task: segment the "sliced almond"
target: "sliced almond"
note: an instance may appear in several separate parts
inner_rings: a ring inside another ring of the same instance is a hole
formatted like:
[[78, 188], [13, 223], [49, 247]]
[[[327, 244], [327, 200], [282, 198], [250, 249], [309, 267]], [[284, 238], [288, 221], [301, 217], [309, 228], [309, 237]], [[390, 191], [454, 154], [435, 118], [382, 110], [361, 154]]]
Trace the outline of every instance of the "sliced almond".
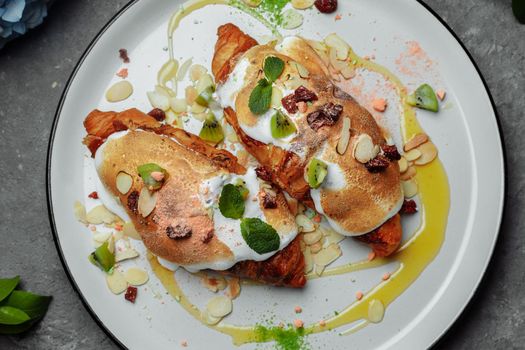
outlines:
[[111, 236], [112, 235], [111, 232], [95, 232], [93, 236], [93, 239], [96, 243], [101, 244], [107, 241]]
[[170, 59], [170, 60], [163, 64], [163, 65], [158, 72], [157, 77], [157, 81], [158, 85], [160, 85], [165, 86], [167, 82], [175, 78], [179, 67], [179, 63], [178, 61], [174, 59]]
[[321, 231], [319, 230], [315, 230], [315, 231], [308, 233], [303, 234], [303, 241], [304, 241], [306, 245], [311, 245], [316, 243], [320, 241], [323, 236]]
[[222, 318], [223, 317], [215, 317], [209, 314], [209, 313], [206, 309], [202, 314], [202, 316], [204, 320], [205, 323], [209, 325], [214, 325], [220, 322]]
[[321, 276], [324, 271], [326, 267], [325, 265], [320, 265], [314, 264], [314, 268], [315, 272], [318, 276]]
[[80, 222], [86, 224], [87, 222], [87, 217], [86, 210], [84, 205], [78, 201], [75, 201], [74, 206], [74, 214], [76, 219]]
[[410, 162], [414, 161], [420, 157], [421, 157], [421, 152], [417, 149], [412, 149], [404, 154], [405, 159], [409, 162]]
[[186, 99], [178, 98], [170, 98], [170, 106], [174, 113], [183, 113], [187, 111], [187, 106]]
[[326, 236], [326, 242], [327, 244], [338, 243], [345, 239], [347, 237], [345, 236], [340, 234], [333, 230], [329, 229], [324, 231], [329, 233]]
[[151, 214], [151, 213], [154, 209], [156, 205], [157, 199], [157, 193], [155, 192], [151, 192], [145, 187], [143, 187], [140, 193], [138, 203], [138, 210], [140, 214], [144, 217], [146, 217]]
[[408, 163], [406, 159], [407, 158], [401, 157], [399, 161], [398, 162], [400, 173], [403, 173], [407, 171], [408, 167]]
[[311, 272], [313, 268], [313, 258], [311, 253], [309, 249], [306, 249], [303, 253], [304, 258], [305, 262], [305, 274]]
[[201, 277], [201, 283], [209, 290], [213, 292], [218, 292], [219, 290], [223, 290], [226, 288], [227, 284], [226, 280], [221, 276], [209, 276], [205, 273], [203, 273]]
[[148, 273], [144, 270], [136, 267], [132, 267], [127, 270], [126, 271], [124, 275], [126, 281], [131, 285], [135, 286], [139, 286], [145, 284], [149, 279]]
[[291, 63], [296, 69], [298, 73], [301, 78], [308, 79], [310, 74], [308, 70], [301, 64], [295, 61], [291, 61]]
[[313, 6], [315, 0], [291, 0], [291, 2], [292, 6], [296, 9], [303, 10], [309, 8]]
[[415, 196], [418, 192], [418, 186], [414, 179], [410, 179], [412, 180], [402, 181], [402, 184], [405, 198], [411, 198]]
[[106, 282], [108, 287], [112, 293], [117, 295], [122, 293], [127, 289], [128, 285], [125, 278], [124, 277], [119, 271], [115, 270], [114, 270], [112, 274], [106, 274]]
[[283, 93], [281, 89], [277, 87], [274, 87], [272, 90], [271, 101], [271, 106], [275, 108], [278, 108], [282, 106], [282, 102], [281, 101], [283, 97]]
[[345, 154], [346, 151], [349, 143], [350, 135], [351, 121], [349, 117], [346, 117], [343, 119], [343, 123], [339, 140], [336, 149], [337, 153], [341, 155]]
[[227, 294], [231, 300], [232, 298], [232, 300], [236, 298], [240, 295], [241, 288], [240, 283], [240, 279], [237, 277], [233, 277], [228, 281], [228, 285], [229, 289], [227, 293]]
[[356, 72], [354, 68], [347, 64], [345, 64], [345, 65], [341, 67], [340, 72], [343, 77], [348, 80], [353, 78], [356, 76]]
[[103, 205], [99, 205], [90, 210], [87, 214], [86, 217], [87, 222], [95, 225], [104, 223], [105, 224], [112, 224], [117, 220], [117, 216], [111, 212]]
[[403, 149], [406, 153], [407, 152], [415, 148], [416, 148], [429, 140], [428, 135], [427, 135], [423, 133], [419, 133], [415, 135], [404, 145]]
[[148, 99], [150, 103], [154, 108], [158, 108], [164, 110], [162, 111], [167, 111], [170, 107], [170, 96], [163, 91], [160, 86], [156, 86], [155, 91], [148, 91], [147, 94]]
[[322, 239], [321, 241], [320, 239], [319, 241], [309, 246], [310, 248], [311, 253], [314, 254], [318, 253], [323, 247]]
[[186, 74], [192, 63], [192, 58], [189, 58], [181, 65], [177, 73], [176, 79], [179, 81], [182, 81], [186, 75]]
[[133, 259], [139, 256], [139, 253], [134, 249], [132, 248], [128, 248], [130, 249], [121, 250], [117, 249], [115, 253], [115, 261], [118, 262], [124, 261], [126, 260]]
[[336, 56], [338, 60], [342, 60], [343, 61], [347, 59], [349, 54], [350, 48], [350, 46], [341, 38], [337, 35], [337, 34], [333, 33], [325, 37], [324, 41], [326, 45], [336, 50]]
[[417, 159], [414, 163], [417, 165], [424, 165], [429, 163], [435, 159], [437, 157], [438, 151], [435, 145], [431, 142], [428, 142], [421, 145], [417, 148], [421, 153], [421, 157]]
[[366, 163], [375, 157], [375, 153], [376, 151], [375, 146], [371, 137], [367, 134], [360, 134], [354, 144], [353, 151], [354, 158], [363, 164]]
[[203, 66], [199, 64], [195, 64], [191, 66], [189, 72], [189, 76], [191, 81], [196, 82], [205, 74], [207, 73], [207, 69]]
[[107, 91], [105, 96], [108, 102], [117, 102], [122, 101], [126, 99], [133, 94], [133, 87], [130, 82], [126, 80], [122, 80], [112, 85]]
[[194, 102], [190, 109], [190, 112], [194, 114], [198, 114], [203, 113], [206, 111], [206, 107], [202, 106], [199, 104], [195, 102]]
[[301, 232], [312, 232], [316, 229], [314, 224], [309, 218], [302, 214], [300, 214], [296, 216], [295, 221], [296, 219], [296, 224], [301, 228]]
[[129, 192], [130, 188], [132, 187], [133, 181], [132, 177], [128, 174], [122, 171], [117, 174], [116, 179], [116, 186], [118, 190], [121, 194], [125, 194]]
[[331, 65], [329, 65], [328, 68], [331, 78], [336, 82], [340, 82], [341, 78], [340, 79], [339, 71], [338, 71]]
[[372, 299], [374, 300], [371, 300], [368, 306], [368, 320], [373, 323], [378, 323], [382, 321], [384, 316], [385, 309], [383, 304], [380, 300], [376, 299]]
[[204, 74], [202, 74], [202, 75], [197, 82], [195, 87], [198, 93], [200, 93], [205, 89], [209, 87], [214, 85], [212, 76], [210, 74], [206, 73]]
[[185, 97], [187, 105], [193, 105], [196, 98], [197, 98], [198, 94], [196, 89], [192, 86], [188, 86], [185, 90]]
[[338, 244], [332, 243], [322, 250], [313, 256], [314, 261], [315, 265], [326, 266], [330, 264], [340, 257], [342, 254], [341, 248]]
[[107, 242], [108, 246], [108, 250], [111, 254], [115, 254], [115, 240], [113, 236], [114, 235], [110, 235], [110, 236]]
[[131, 222], [128, 222], [124, 223], [122, 232], [128, 237], [129, 237], [136, 240], [140, 240], [142, 239], [140, 235], [135, 228], [133, 223]]
[[214, 317], [221, 318], [231, 313], [233, 305], [232, 300], [227, 297], [223, 296], [216, 296], [210, 300], [207, 304], [206, 309], [209, 315]]
[[413, 166], [408, 166], [407, 170], [403, 173], [400, 175], [400, 179], [404, 181], [410, 180], [411, 179], [416, 175], [417, 171], [415, 167]]

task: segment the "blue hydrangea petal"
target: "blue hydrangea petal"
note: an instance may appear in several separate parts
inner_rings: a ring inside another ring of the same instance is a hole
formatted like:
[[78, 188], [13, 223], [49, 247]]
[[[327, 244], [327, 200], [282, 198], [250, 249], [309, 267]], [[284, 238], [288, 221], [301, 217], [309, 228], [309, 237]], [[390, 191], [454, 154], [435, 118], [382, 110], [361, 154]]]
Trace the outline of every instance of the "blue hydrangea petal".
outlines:
[[21, 22], [20, 22], [13, 24], [13, 31], [19, 34], [25, 34], [25, 33], [27, 29], [25, 23]]
[[0, 7], [0, 19], [2, 16], [6, 11], [6, 9], [2, 7]]
[[10, 0], [5, 7], [6, 9], [5, 13], [2, 15], [2, 19], [5, 21], [14, 23], [19, 21], [22, 17], [25, 6], [25, 0]]

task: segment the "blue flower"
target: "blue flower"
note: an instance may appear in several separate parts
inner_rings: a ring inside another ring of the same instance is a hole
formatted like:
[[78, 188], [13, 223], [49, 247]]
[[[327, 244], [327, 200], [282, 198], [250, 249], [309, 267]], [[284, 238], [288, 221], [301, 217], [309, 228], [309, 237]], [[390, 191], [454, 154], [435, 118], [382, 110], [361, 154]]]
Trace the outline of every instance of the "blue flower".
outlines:
[[47, 15], [47, 7], [51, 0], [0, 0], [0, 49], [10, 40], [26, 33], [26, 31], [39, 25]]

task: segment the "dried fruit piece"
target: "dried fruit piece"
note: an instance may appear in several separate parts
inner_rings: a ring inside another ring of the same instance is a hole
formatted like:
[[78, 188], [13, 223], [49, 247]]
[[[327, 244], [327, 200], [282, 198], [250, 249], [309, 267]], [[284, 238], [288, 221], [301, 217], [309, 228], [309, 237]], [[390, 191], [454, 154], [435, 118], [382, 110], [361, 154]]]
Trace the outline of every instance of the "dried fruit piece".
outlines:
[[144, 217], [146, 217], [151, 214], [151, 213], [155, 208], [157, 201], [157, 192], [150, 192], [147, 187], [143, 187], [140, 193], [138, 200], [137, 208], [139, 213]]
[[374, 152], [374, 144], [372, 138], [367, 134], [360, 134], [354, 144], [353, 151], [353, 155], [356, 160], [364, 164], [368, 162], [373, 159], [377, 155]]
[[316, 131], [324, 126], [331, 126], [337, 123], [339, 117], [343, 110], [343, 106], [329, 102], [307, 116], [307, 121], [309, 125], [312, 129]]
[[405, 199], [401, 208], [400, 211], [403, 214], [413, 214], [417, 212], [417, 205], [415, 201], [413, 200], [409, 200]]
[[394, 145], [389, 145], [385, 144], [381, 146], [381, 150], [382, 150], [385, 157], [392, 161], [400, 160], [401, 158], [401, 156], [398, 151], [396, 146]]
[[366, 163], [365, 166], [369, 172], [374, 173], [378, 173], [382, 172], [389, 166], [389, 162], [387, 158], [383, 156], [379, 155], [373, 159]]
[[421, 152], [417, 149], [413, 149], [408, 152], [405, 153], [404, 156], [408, 162], [410, 162], [414, 161], [420, 157], [421, 156]]
[[212, 317], [220, 318], [224, 317], [232, 312], [233, 305], [231, 300], [227, 297], [223, 296], [216, 296], [210, 300], [207, 304], [206, 309], [209, 315], [214, 316]]
[[297, 103], [295, 99], [295, 95], [294, 94], [290, 94], [281, 99], [281, 103], [288, 113], [293, 114], [297, 113], [298, 111]]
[[105, 95], [107, 102], [117, 102], [122, 101], [126, 99], [133, 94], [133, 88], [132, 84], [128, 81], [124, 80], [125, 81], [120, 81], [112, 85], [107, 91]]
[[119, 50], [119, 56], [121, 60], [125, 63], [129, 63], [130, 61], [128, 54], [127, 49], [122, 48], [120, 49]]
[[162, 121], [166, 119], [166, 115], [164, 111], [162, 109], [158, 108], [155, 108], [148, 112], [149, 117], [150, 116], [151, 116], [158, 121]]
[[330, 264], [337, 259], [342, 255], [342, 252], [340, 247], [338, 244], [332, 243], [324, 249], [319, 252], [313, 256], [313, 259], [316, 266], [326, 266]]
[[133, 182], [133, 181], [132, 177], [128, 174], [124, 172], [120, 172], [117, 174], [116, 181], [116, 185], [117, 189], [121, 194], [125, 194], [131, 189]]
[[421, 155], [415, 162], [416, 165], [424, 165], [429, 163], [435, 159], [437, 157], [438, 151], [434, 144], [432, 142], [428, 142], [421, 145], [417, 148], [421, 153]]
[[112, 293], [117, 295], [122, 293], [127, 289], [128, 285], [124, 277], [120, 272], [115, 270], [112, 274], [107, 274], [106, 277], [106, 282], [108, 287]]
[[91, 192], [88, 196], [88, 198], [94, 199], [98, 199], [99, 197], [97, 191], [95, 191]]
[[145, 284], [149, 279], [148, 273], [144, 270], [136, 267], [131, 267], [124, 273], [124, 277], [127, 282], [131, 285], [135, 286], [139, 286]]
[[314, 3], [316, 8], [322, 13], [332, 13], [336, 11], [337, 9], [337, 0], [316, 0]]
[[418, 187], [417, 183], [413, 180], [409, 180], [405, 181], [402, 181], [402, 184], [405, 198], [410, 198], [415, 196], [418, 192]]
[[349, 117], [345, 117], [343, 120], [343, 123], [339, 140], [338, 141], [336, 148], [337, 153], [341, 155], [344, 155], [348, 147], [350, 136], [351, 121]]
[[138, 209], [138, 205], [139, 193], [138, 191], [133, 191], [128, 195], [127, 202], [127, 207], [134, 213], [136, 213]]
[[86, 218], [87, 222], [95, 225], [104, 223], [105, 224], [112, 224], [117, 220], [117, 216], [110, 212], [104, 205], [100, 205], [95, 207], [87, 213]]
[[135, 302], [137, 295], [138, 290], [136, 287], [130, 286], [129, 286], [126, 291], [125, 295], [125, 299], [131, 302], [131, 303], [135, 303]]
[[300, 214], [296, 216], [295, 220], [297, 225], [301, 228], [301, 232], [305, 232], [305, 233], [309, 232], [313, 232], [316, 228], [313, 222], [307, 217], [303, 214]]
[[294, 96], [295, 102], [308, 102], [317, 101], [318, 99], [317, 95], [312, 91], [301, 85], [294, 92]]
[[166, 231], [168, 238], [173, 239], [180, 239], [190, 237], [192, 233], [192, 230], [190, 226], [181, 224], [178, 224], [174, 226], [171, 225], [167, 226]]

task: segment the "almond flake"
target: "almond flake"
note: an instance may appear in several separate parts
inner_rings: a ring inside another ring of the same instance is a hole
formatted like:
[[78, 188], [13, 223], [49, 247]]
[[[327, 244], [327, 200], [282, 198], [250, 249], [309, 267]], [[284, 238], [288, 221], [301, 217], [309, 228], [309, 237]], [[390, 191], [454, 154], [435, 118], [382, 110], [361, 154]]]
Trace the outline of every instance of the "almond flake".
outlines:
[[86, 210], [84, 205], [78, 201], [75, 201], [74, 206], [74, 214], [76, 219], [80, 222], [86, 224], [88, 223], [87, 219]]
[[123, 80], [116, 83], [109, 88], [106, 93], [106, 98], [108, 102], [117, 102], [122, 101], [128, 98], [133, 92], [133, 87], [131, 83], [127, 80]]
[[207, 304], [206, 309], [209, 315], [217, 318], [221, 318], [231, 313], [233, 305], [231, 300], [227, 297], [223, 296], [218, 296], [211, 299]]
[[407, 171], [408, 167], [408, 163], [406, 159], [407, 158], [401, 157], [399, 161], [398, 162], [400, 173], [403, 173]]
[[214, 85], [212, 76], [210, 74], [206, 73], [202, 75], [197, 82], [195, 88], [196, 88], [198, 93], [200, 93], [205, 89], [209, 87]]
[[305, 274], [311, 272], [313, 269], [313, 258], [311, 253], [309, 249], [306, 249], [303, 253], [305, 261]]
[[315, 230], [314, 232], [308, 233], [303, 234], [303, 241], [304, 241], [306, 245], [311, 245], [317, 243], [323, 236], [321, 231], [319, 230]]
[[132, 222], [128, 222], [124, 223], [122, 232], [128, 237], [136, 240], [140, 240], [142, 239], [140, 235], [136, 230]]
[[139, 256], [139, 254], [135, 249], [131, 248], [123, 250], [118, 250], [117, 248], [115, 255], [115, 260], [116, 262], [120, 262], [126, 260], [133, 259]]
[[156, 86], [155, 91], [148, 91], [147, 94], [148, 99], [150, 103], [154, 108], [158, 108], [164, 110], [162, 111], [167, 111], [170, 107], [169, 95], [164, 93], [164, 91], [158, 86]]
[[313, 3], [314, 5], [314, 0], [291, 0], [291, 2], [292, 6], [296, 9], [303, 10], [312, 7]]
[[291, 63], [296, 69], [298, 73], [301, 78], [308, 79], [310, 74], [306, 67], [305, 67], [301, 64], [295, 61], [291, 61]]
[[403, 189], [405, 198], [411, 198], [415, 196], [418, 192], [418, 186], [415, 180], [409, 180], [407, 181], [402, 181]]
[[315, 265], [324, 266], [326, 266], [330, 264], [337, 259], [342, 255], [341, 247], [337, 244], [333, 243], [328, 246], [313, 256], [314, 261]]
[[170, 98], [170, 107], [173, 112], [178, 113], [185, 113], [187, 110], [187, 104], [186, 99], [180, 98]]
[[368, 308], [368, 320], [373, 323], [377, 323], [381, 322], [384, 316], [385, 309], [383, 304], [380, 300], [374, 299], [370, 301]]
[[132, 177], [128, 174], [122, 171], [117, 174], [116, 179], [116, 185], [117, 189], [121, 194], [125, 194], [129, 192], [130, 188], [132, 187], [133, 181]]
[[345, 154], [346, 151], [348, 147], [350, 136], [351, 121], [349, 117], [345, 117], [343, 120], [343, 124], [342, 126], [341, 133], [336, 149], [337, 153], [341, 155]]
[[127, 282], [131, 285], [135, 286], [139, 286], [145, 284], [149, 279], [148, 273], [144, 270], [136, 267], [132, 267], [125, 271], [124, 276]]
[[207, 69], [203, 66], [199, 64], [196, 64], [192, 65], [189, 71], [189, 76], [191, 81], [195, 82], [199, 81], [202, 76], [207, 73]]
[[404, 149], [405, 153], [415, 148], [428, 141], [429, 139], [427, 135], [423, 133], [419, 133], [415, 135], [404, 145], [403, 149]]
[[110, 238], [112, 234], [109, 232], [96, 232], [93, 236], [93, 240], [100, 245], [101, 244], [105, 242]]
[[314, 254], [318, 253], [323, 247], [323, 244], [321, 240], [309, 246], [310, 248], [311, 253]]
[[192, 86], [188, 86], [185, 90], [185, 97], [187, 105], [193, 105], [194, 102], [198, 95], [197, 90]]
[[314, 224], [309, 218], [302, 214], [300, 214], [296, 216], [295, 221], [296, 219], [296, 224], [301, 228], [301, 232], [312, 232], [316, 229]]
[[343, 61], [347, 59], [349, 54], [350, 48], [350, 46], [341, 38], [337, 35], [337, 34], [333, 33], [325, 37], [324, 41], [326, 45], [336, 50], [337, 58], [339, 60]]
[[271, 101], [271, 106], [275, 108], [278, 108], [282, 106], [282, 102], [281, 101], [283, 97], [283, 93], [281, 89], [277, 87], [274, 87], [272, 90]]
[[407, 170], [403, 173], [401, 174], [400, 179], [404, 181], [405, 181], [409, 180], [415, 176], [417, 172], [415, 167], [413, 166], [408, 166]]
[[209, 276], [205, 273], [204, 272], [201, 276], [201, 283], [209, 290], [215, 293], [226, 288], [227, 284], [226, 280], [221, 276]]
[[105, 224], [110, 224], [114, 223], [118, 218], [103, 205], [100, 205], [95, 207], [88, 212], [86, 216], [86, 220], [91, 224], [95, 225], [104, 223]]
[[236, 299], [240, 294], [241, 287], [240, 284], [240, 279], [237, 277], [233, 277], [228, 281], [228, 285], [229, 289], [227, 293], [227, 294], [231, 300]]
[[220, 322], [222, 318], [223, 317], [215, 317], [211, 315], [210, 315], [208, 311], [204, 311], [202, 314], [202, 318], [203, 318], [205, 323], [209, 325], [214, 325]]
[[319, 276], [321, 276], [324, 271], [326, 267], [327, 266], [321, 265], [314, 264], [316, 265], [314, 265], [315, 271], [315, 273]]
[[154, 209], [156, 205], [157, 199], [157, 193], [155, 192], [151, 192], [145, 187], [143, 187], [140, 193], [138, 203], [138, 210], [140, 214], [144, 217], [146, 217], [151, 214], [151, 213]]
[[414, 161], [420, 157], [421, 157], [421, 152], [417, 149], [412, 149], [404, 154], [405, 159], [409, 162], [410, 162]]
[[178, 61], [174, 59], [170, 59], [165, 63], [163, 65], [158, 72], [157, 77], [157, 83], [160, 85], [164, 85], [169, 81], [170, 81], [175, 78], [179, 67], [179, 63]]
[[345, 236], [340, 234], [333, 230], [329, 229], [330, 230], [324, 230], [328, 233], [326, 236], [326, 240], [327, 244], [338, 243], [345, 239], [347, 237]]
[[374, 158], [376, 154], [374, 154], [376, 150], [372, 138], [367, 134], [360, 134], [354, 144], [353, 151], [354, 158], [358, 161], [364, 164]]
[[421, 145], [416, 149], [421, 152], [421, 156], [419, 159], [415, 160], [415, 164], [418, 165], [424, 165], [429, 163], [435, 159], [437, 157], [438, 151], [434, 144], [432, 142], [428, 142]]
[[192, 63], [192, 58], [189, 58], [181, 65], [177, 73], [177, 75], [176, 77], [177, 81], [182, 81], [186, 75], [186, 74]]
[[108, 287], [112, 293], [117, 295], [122, 293], [127, 289], [128, 285], [125, 278], [124, 277], [119, 271], [115, 270], [114, 270], [112, 274], [106, 274], [106, 282]]

